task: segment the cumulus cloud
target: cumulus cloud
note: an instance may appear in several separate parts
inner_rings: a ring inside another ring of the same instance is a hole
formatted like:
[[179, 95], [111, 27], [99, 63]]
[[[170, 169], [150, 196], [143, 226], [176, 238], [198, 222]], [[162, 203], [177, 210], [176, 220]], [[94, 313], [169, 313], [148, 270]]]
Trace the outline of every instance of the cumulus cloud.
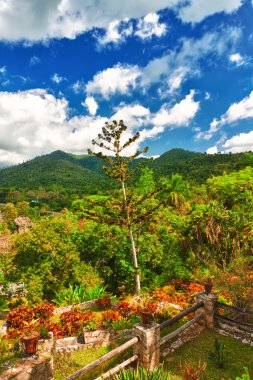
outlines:
[[225, 52], [237, 43], [241, 36], [241, 29], [228, 27], [229, 28], [223, 28], [218, 32], [206, 33], [200, 39], [186, 38], [181, 40], [181, 45], [162, 57], [151, 60], [142, 70], [142, 75], [141, 86], [149, 86], [155, 83], [162, 81], [163, 85], [160, 90], [160, 94], [170, 94], [179, 89], [183, 82], [188, 78], [193, 76], [200, 75], [201, 71], [201, 60], [210, 54], [214, 55], [218, 58], [223, 56]]
[[159, 21], [160, 17], [157, 13], [149, 13], [144, 17], [137, 20], [136, 26], [132, 21], [128, 19], [122, 20], [114, 20], [110, 22], [103, 36], [101, 38], [96, 31], [95, 35], [98, 39], [98, 45], [102, 46], [110, 44], [117, 45], [124, 43], [128, 37], [136, 36], [142, 40], [151, 39], [153, 36], [160, 37], [166, 34], [167, 28], [166, 24]]
[[5, 162], [14, 163], [23, 161], [42, 153], [47, 153], [57, 149], [61, 149], [75, 153], [81, 153], [86, 148], [90, 146], [91, 139], [94, 139], [107, 118], [100, 117], [84, 116], [68, 118], [68, 103], [64, 98], [58, 99], [44, 90], [39, 89], [14, 93], [0, 92], [0, 132], [1, 136], [0, 145], [1, 157], [0, 161]]
[[233, 53], [235, 54], [231, 54], [229, 57], [230, 62], [236, 65], [237, 66], [241, 66], [245, 64], [246, 62], [246, 60], [238, 53]]
[[66, 80], [66, 78], [59, 75], [60, 74], [54, 73], [51, 77], [52, 82], [57, 83], [55, 84], [60, 84], [62, 82]]
[[113, 67], [102, 71], [96, 74], [91, 81], [86, 84], [86, 92], [89, 94], [100, 94], [103, 98], [108, 99], [115, 94], [123, 94], [127, 95], [128, 92], [136, 87], [137, 80], [141, 74], [140, 70], [138, 66], [130, 65], [124, 65], [118, 64]]
[[133, 33], [133, 24], [127, 20], [119, 21], [121, 20], [112, 20], [114, 21], [110, 22], [106, 30], [105, 29], [105, 33], [102, 37], [98, 37], [98, 43], [100, 46], [104, 46], [108, 44], [111, 44], [118, 45], [124, 42], [125, 42], [126, 38], [132, 35]]
[[247, 133], [242, 133], [235, 135], [228, 139], [223, 140], [223, 143], [222, 141], [218, 141], [215, 146], [213, 146], [208, 149], [207, 149], [206, 153], [210, 154], [214, 154], [219, 152], [224, 153], [237, 153], [251, 151], [253, 152], [253, 130]]
[[[105, 122], [109, 119], [100, 115], [95, 116], [95, 108], [96, 102], [91, 106], [92, 102], [86, 100], [86, 106], [89, 105], [90, 116], [77, 116], [70, 118], [69, 113], [68, 102], [63, 98], [58, 99], [53, 95], [42, 89], [35, 89], [16, 93], [0, 92], [0, 165], [14, 164], [32, 158], [37, 155], [51, 152], [58, 149], [78, 154], [85, 152], [87, 148], [91, 148], [91, 140], [97, 136]], [[161, 110], [153, 114], [149, 109], [139, 104], [122, 104], [114, 110], [111, 119], [123, 119], [128, 128], [125, 140], [138, 130], [142, 137], [127, 149], [124, 154], [133, 154], [139, 146], [145, 139], [158, 137], [167, 127], [171, 129], [182, 126], [187, 126], [194, 117], [199, 107], [199, 103], [194, 101], [194, 92], [192, 91], [182, 101], [170, 108], [167, 105], [165, 116], [161, 117]]]
[[198, 131], [198, 132], [195, 137], [196, 140], [210, 140], [216, 132], [220, 129], [219, 127], [219, 123], [217, 119], [215, 119], [211, 122], [210, 127], [207, 131]]
[[237, 103], [232, 104], [227, 111], [221, 118], [219, 122], [221, 126], [222, 125], [236, 122], [239, 120], [253, 118], [253, 90], [250, 94], [241, 101]]
[[222, 147], [226, 153], [228, 152], [237, 153], [241, 152], [252, 151], [253, 153], [253, 130], [247, 133], [241, 133], [237, 135], [234, 136], [226, 141], [222, 146]]
[[[1, 0], [0, 7], [0, 40], [15, 41], [25, 40], [30, 42], [55, 38], [66, 38], [73, 39], [78, 35], [94, 28], [104, 28], [106, 31], [111, 23], [111, 31], [105, 33], [111, 34], [117, 40], [117, 25], [112, 24], [127, 19], [139, 19], [145, 17], [149, 14], [154, 14], [162, 9], [169, 8], [177, 12], [179, 17], [185, 22], [198, 22], [210, 15], [220, 12], [230, 13], [239, 8], [242, 2], [241, 0], [228, 0], [224, 1], [216, 0], [191, 0], [189, 3], [181, 0], [130, 0], [123, 2], [115, 0], [43, 0], [43, 6], [41, 0]], [[147, 20], [141, 20], [142, 31], [139, 36], [162, 35], [165, 27], [154, 20], [155, 16], [149, 16]]]
[[206, 140], [210, 140], [214, 135], [217, 132], [225, 125], [231, 124], [241, 120], [253, 118], [253, 90], [249, 95], [239, 102], [237, 103], [233, 103], [223, 115], [219, 119], [215, 118], [213, 120], [210, 124], [210, 128], [206, 131], [202, 131], [197, 133], [195, 137], [198, 140], [202, 139]]
[[121, 105], [115, 109], [117, 110], [113, 116], [114, 120], [124, 120], [124, 123], [132, 130], [139, 129], [148, 123], [150, 119], [150, 114], [151, 114], [149, 109], [139, 104], [134, 104], [130, 105]]
[[195, 93], [192, 89], [189, 94], [185, 98], [175, 105], [169, 110], [167, 106], [163, 106], [157, 113], [152, 120], [152, 123], [158, 126], [168, 126], [172, 128], [184, 126], [188, 126], [190, 122], [198, 111], [200, 106], [198, 102], [194, 100], [194, 95]]
[[96, 115], [96, 113], [98, 108], [98, 104], [95, 100], [94, 97], [90, 96], [88, 96], [82, 104], [84, 106], [85, 106], [90, 114], [91, 115]]
[[218, 153], [218, 149], [217, 146], [213, 146], [209, 148], [206, 150], [207, 155], [208, 154], [217, 154]]
[[144, 18], [140, 19], [139, 20], [137, 24], [137, 29], [135, 33], [135, 35], [139, 37], [144, 40], [150, 38], [154, 36], [159, 37], [163, 36], [166, 32], [167, 29], [166, 24], [162, 23], [159, 22], [159, 15], [155, 13], [148, 13]]
[[144, 91], [154, 84], [160, 84], [158, 92], [162, 99], [168, 96], [179, 90], [182, 84], [186, 79], [200, 74], [201, 70], [200, 63], [204, 58], [210, 54], [216, 55], [217, 58], [222, 57], [227, 50], [234, 46], [238, 41], [241, 35], [240, 29], [228, 27], [212, 33], [207, 33], [202, 37], [198, 39], [188, 39], [186, 38], [181, 40], [180, 46], [161, 57], [153, 59], [145, 66], [129, 65], [118, 64], [110, 68], [108, 68], [96, 74], [91, 81], [86, 84], [86, 92], [89, 94], [97, 94], [102, 95], [106, 100], [116, 93], [129, 95], [133, 89]]
[[77, 81], [70, 86], [70, 87], [75, 94], [77, 94], [85, 92], [85, 85], [83, 81], [81, 80], [79, 80]]
[[180, 7], [179, 16], [182, 20], [182, 21], [187, 22], [196, 23], [201, 21], [207, 17], [215, 14], [221, 12], [227, 13], [231, 13], [237, 10], [242, 4], [242, 0], [228, 0], [224, 1], [218, 0], [192, 0], [186, 3], [188, 5]]
[[40, 0], [2, 0], [0, 10], [0, 39], [15, 41], [24, 39], [31, 41], [45, 40], [51, 38], [67, 38], [74, 39], [77, 35], [94, 28], [107, 28], [112, 21], [117, 20], [121, 20], [133, 18], [137, 19], [143, 17], [149, 13], [153, 13], [165, 8], [175, 6], [179, 0], [153, 0], [149, 1], [143, 0], [129, 0], [126, 2], [121, 2], [117, 0], [43, 0], [43, 7]]

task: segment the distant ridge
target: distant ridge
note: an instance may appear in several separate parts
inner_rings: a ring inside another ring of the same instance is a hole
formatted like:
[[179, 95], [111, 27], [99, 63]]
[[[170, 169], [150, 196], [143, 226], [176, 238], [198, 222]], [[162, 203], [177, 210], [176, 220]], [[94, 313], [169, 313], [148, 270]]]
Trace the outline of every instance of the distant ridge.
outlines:
[[76, 189], [85, 193], [90, 193], [91, 188], [93, 193], [105, 188], [110, 188], [109, 180], [102, 174], [102, 169], [95, 171], [88, 168], [88, 166], [92, 167], [93, 160], [91, 160], [91, 165], [85, 165], [85, 160], [82, 161], [65, 152], [59, 150], [49, 154], [37, 157], [24, 163], [0, 170], [0, 187], [10, 188], [35, 189], [42, 187], [48, 190], [56, 190], [55, 187], [60, 188]]
[[[27, 189], [37, 189], [42, 187], [48, 190], [56, 190], [67, 189], [71, 192], [80, 192], [89, 194], [111, 189], [115, 187], [115, 183], [104, 175], [102, 168], [102, 161], [96, 157], [85, 155], [74, 155], [58, 150], [49, 154], [37, 157], [31, 160], [21, 164], [0, 170], [0, 188]], [[203, 183], [209, 177], [213, 175], [221, 175], [224, 171], [228, 172], [240, 170], [247, 166], [253, 166], [253, 153], [223, 154], [210, 155], [179, 149], [173, 149], [166, 152], [149, 164], [149, 167], [153, 169], [156, 178], [163, 176], [169, 177], [173, 174], [178, 173], [182, 175], [185, 180], [199, 183]]]

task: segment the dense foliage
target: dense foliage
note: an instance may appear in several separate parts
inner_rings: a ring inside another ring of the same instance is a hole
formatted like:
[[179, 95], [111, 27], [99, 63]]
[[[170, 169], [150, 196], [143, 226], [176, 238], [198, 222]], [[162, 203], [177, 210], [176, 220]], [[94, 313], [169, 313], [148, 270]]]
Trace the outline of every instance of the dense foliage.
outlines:
[[[101, 161], [96, 157], [91, 157], [87, 155], [78, 156], [65, 153], [61, 151], [57, 151], [50, 154], [36, 158], [16, 166], [0, 170], [0, 202], [10, 202], [29, 201], [39, 199], [40, 207], [45, 205], [53, 210], [60, 210], [65, 207], [69, 208], [73, 199], [79, 198], [84, 194], [103, 194], [115, 188], [115, 183], [111, 180], [105, 177], [101, 166]], [[217, 176], [221, 175], [225, 172], [238, 171], [248, 166], [253, 166], [253, 153], [223, 154], [209, 155], [187, 151], [180, 149], [174, 149], [165, 153], [148, 165], [152, 169], [156, 180], [165, 177], [169, 178], [172, 174], [179, 173], [186, 180], [195, 184], [203, 184], [207, 179], [213, 175]], [[143, 161], [148, 161], [143, 158], [139, 158], [130, 164], [134, 167]]]
[[[136, 224], [136, 230], [141, 229], [138, 245], [139, 249], [138, 254], [142, 282], [144, 289], [160, 287], [177, 278], [188, 280], [204, 277], [211, 273], [215, 275], [219, 284], [223, 288], [222, 278], [244, 279], [243, 286], [227, 286], [227, 292], [238, 306], [243, 302], [243, 288], [245, 293], [251, 277], [253, 238], [252, 218], [253, 169], [249, 167], [243, 170], [208, 179], [205, 185], [191, 185], [178, 176], [169, 179], [164, 177], [166, 201], [160, 204], [154, 217], [149, 223]], [[10, 204], [3, 207], [2, 212], [3, 217], [0, 223], [0, 238], [9, 240], [11, 248], [4, 250], [1, 255], [1, 265], [0, 270], [2, 286], [7, 287], [9, 283], [20, 283], [24, 282], [29, 302], [38, 302], [45, 299], [51, 300], [70, 286], [80, 285], [93, 287], [97, 284], [106, 284], [109, 291], [120, 293], [133, 291], [133, 267], [126, 227], [112, 221], [90, 219], [86, 206], [92, 204], [93, 209], [101, 216], [105, 215], [105, 208], [111, 201], [111, 194], [103, 197], [104, 207], [97, 205], [97, 198], [75, 200], [70, 210], [65, 210], [65, 214], [49, 215], [41, 215], [38, 208], [31, 207], [27, 202], [21, 202], [16, 205]], [[158, 186], [152, 178], [152, 171], [146, 168], [135, 187], [136, 196], [148, 189]], [[32, 223], [27, 232], [19, 233], [15, 220], [19, 216], [29, 217]], [[160, 199], [153, 196], [143, 208], [148, 207]], [[253, 302], [248, 292], [244, 297]], [[113, 191], [113, 199], [117, 198], [117, 192]], [[243, 268], [240, 274], [236, 268]], [[239, 259], [240, 265], [235, 264]]]

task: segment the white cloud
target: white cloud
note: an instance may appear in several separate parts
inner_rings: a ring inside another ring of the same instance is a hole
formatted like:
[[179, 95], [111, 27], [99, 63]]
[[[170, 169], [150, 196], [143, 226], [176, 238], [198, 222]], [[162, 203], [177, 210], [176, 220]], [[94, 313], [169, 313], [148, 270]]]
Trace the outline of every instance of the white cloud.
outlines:
[[253, 90], [249, 95], [239, 102], [237, 103], [233, 103], [222, 117], [220, 118], [219, 123], [220, 126], [227, 124], [234, 123], [240, 120], [246, 119], [253, 118]]
[[213, 136], [219, 129], [219, 123], [217, 119], [215, 119], [211, 122], [210, 127], [207, 131], [198, 131], [198, 132], [195, 137], [196, 140], [210, 140]]
[[205, 93], [205, 100], [209, 100], [211, 97], [210, 93], [207, 91]]
[[196, 23], [201, 21], [207, 17], [215, 14], [220, 12], [231, 13], [237, 10], [241, 6], [242, 2], [241, 0], [227, 0], [223, 1], [219, 0], [191, 0], [186, 6], [181, 8], [179, 12], [179, 17], [183, 20], [181, 21], [187, 22]]
[[98, 104], [95, 100], [94, 97], [90, 96], [88, 96], [82, 104], [84, 106], [85, 106], [90, 114], [91, 115], [95, 116], [98, 108]]
[[137, 66], [129, 65], [124, 65], [118, 64], [113, 67], [102, 71], [98, 73], [93, 77], [92, 81], [88, 82], [86, 86], [86, 92], [89, 94], [99, 94], [106, 99], [108, 99], [113, 95], [117, 93], [127, 95], [128, 92], [136, 87], [137, 80], [141, 73]]
[[145, 17], [139, 18], [136, 24], [136, 27], [134, 27], [134, 23], [129, 19], [121, 20], [114, 20], [110, 22], [108, 26], [105, 30], [105, 33], [101, 38], [97, 32], [94, 33], [95, 37], [97, 37], [99, 46], [102, 46], [110, 44], [117, 45], [124, 43], [128, 37], [132, 36], [136, 36], [143, 40], [152, 38], [153, 36], [160, 37], [166, 33], [167, 29], [166, 24], [159, 22], [159, 15], [156, 13], [148, 13]]
[[0, 162], [5, 163], [14, 163], [21, 162], [40, 154], [48, 153], [54, 150], [59, 149], [75, 153], [82, 153], [86, 148], [91, 146], [91, 140], [96, 137], [104, 123], [107, 119], [102, 117], [82, 116], [78, 117], [68, 118], [68, 103], [64, 98], [58, 99], [44, 90], [38, 89], [15, 93], [0, 92], [0, 133], [1, 137], [0, 144]]
[[3, 167], [7, 167], [11, 165], [15, 165], [22, 162], [24, 158], [24, 156], [15, 152], [11, 152], [4, 150], [0, 149], [0, 168]]
[[[107, 29], [111, 23], [128, 19], [139, 19], [144, 17], [149, 14], [154, 14], [162, 9], [169, 8], [177, 12], [179, 6], [178, 16], [185, 22], [198, 22], [210, 15], [220, 12], [230, 13], [239, 8], [242, 2], [241, 0], [191, 0], [190, 2], [181, 0], [130, 0], [123, 2], [116, 0], [45, 0], [42, 3], [41, 0], [1, 0], [0, 5], [0, 40], [17, 41], [23, 40], [29, 43], [40, 40], [45, 41], [52, 38], [66, 38], [73, 39], [78, 35], [94, 28], [102, 28]], [[152, 21], [148, 23], [153, 25], [153, 35], [161, 35], [164, 31], [163, 24], [159, 24]], [[143, 35], [150, 36], [150, 29], [143, 24], [144, 29]], [[111, 32], [117, 40], [117, 30], [113, 31], [113, 24], [111, 24]]]
[[77, 81], [73, 84], [72, 83], [71, 88], [75, 94], [84, 93], [85, 91], [85, 85], [83, 81], [79, 80]]
[[54, 73], [51, 77], [51, 79], [54, 83], [59, 84], [64, 81], [66, 80], [66, 78], [59, 75], [60, 74]]
[[0, 74], [5, 75], [7, 71], [7, 70], [6, 66], [2, 66], [1, 68], [0, 66]]
[[201, 39], [181, 39], [181, 45], [176, 47], [176, 49], [165, 55], [159, 58], [152, 59], [146, 66], [142, 67], [134, 65], [125, 65], [119, 64], [98, 73], [86, 84], [86, 92], [89, 94], [100, 94], [106, 99], [117, 93], [129, 95], [132, 89], [144, 91], [154, 84], [159, 84], [161, 88], [157, 91], [162, 99], [172, 94], [179, 89], [183, 82], [189, 77], [200, 75], [200, 63], [203, 58], [209, 54], [214, 54], [218, 57], [222, 57], [226, 51], [235, 45], [238, 41], [241, 35], [240, 29], [229, 27], [213, 33], [206, 33]]
[[235, 54], [231, 54], [229, 57], [230, 62], [234, 63], [236, 66], [240, 66], [246, 63], [245, 59], [238, 53], [233, 53]]
[[[101, 132], [101, 128], [108, 119], [98, 115], [69, 117], [68, 102], [63, 98], [58, 99], [41, 88], [16, 93], [0, 92], [0, 165], [17, 163], [32, 158], [37, 155], [51, 152], [58, 149], [78, 154], [85, 152], [87, 148], [91, 147], [91, 141]], [[133, 135], [136, 131], [140, 131], [140, 138], [125, 151], [126, 155], [133, 154], [144, 140], [157, 137], [167, 128], [172, 129], [181, 126], [187, 126], [194, 117], [199, 107], [198, 103], [193, 100], [194, 92], [192, 91], [182, 101], [172, 107], [166, 109], [166, 119], [161, 120], [161, 110], [154, 114], [147, 108], [139, 104], [122, 104], [116, 108], [111, 120], [123, 119], [128, 128], [125, 136], [125, 140]], [[95, 109], [90, 106], [90, 112], [95, 114]]]
[[142, 39], [147, 39], [153, 37], [153, 36], [160, 37], [166, 34], [167, 29], [166, 24], [162, 23], [159, 22], [159, 15], [155, 13], [149, 13], [143, 18], [139, 19], [139, 20], [137, 24], [137, 30], [134, 35], [136, 35]]
[[179, 67], [179, 68], [174, 70], [169, 78], [168, 83], [169, 94], [171, 94], [173, 93], [180, 88], [181, 85], [184, 80], [189, 72], [189, 68], [188, 70], [187, 67]]
[[201, 71], [200, 63], [202, 59], [210, 54], [216, 55], [216, 58], [223, 57], [224, 53], [226, 52], [237, 43], [241, 35], [240, 29], [228, 27], [212, 33], [206, 33], [202, 38], [196, 39], [181, 39], [181, 45], [167, 54], [160, 58], [156, 58], [150, 61], [142, 70], [141, 86], [147, 87], [162, 80], [163, 84], [160, 90], [160, 94], [170, 94], [179, 89], [183, 82], [189, 77], [200, 75]]
[[131, 36], [133, 33], [133, 27], [132, 23], [127, 20], [119, 21], [121, 20], [112, 20], [114, 21], [110, 22], [106, 30], [105, 29], [105, 33], [102, 37], [98, 37], [98, 44], [102, 46], [107, 45], [111, 43], [115, 45], [119, 45], [125, 41], [127, 37]]
[[208, 148], [206, 152], [208, 154], [217, 154], [218, 152], [218, 150], [217, 146], [213, 146], [209, 148]]
[[116, 108], [116, 112], [113, 116], [112, 118], [116, 120], [124, 120], [124, 122], [129, 128], [130, 126], [130, 130], [139, 129], [148, 123], [150, 119], [150, 111], [149, 109], [138, 104], [126, 105], [123, 104]]
[[11, 41], [24, 40], [36, 41], [51, 38], [74, 38], [78, 35], [93, 28], [107, 28], [112, 21], [116, 20], [120, 20], [143, 17], [149, 13], [156, 12], [167, 7], [172, 7], [177, 4], [179, 0], [153, 0], [149, 1], [143, 0], [130, 0], [123, 2], [116, 0], [44, 0], [42, 5], [41, 0], [12, 0], [10, 1], [2, 0], [0, 11], [0, 38]]
[[219, 119], [215, 118], [213, 120], [210, 124], [210, 128], [206, 131], [199, 132], [195, 137], [198, 140], [202, 139], [206, 140], [210, 140], [216, 132], [218, 132], [224, 125], [231, 124], [244, 119], [249, 119], [253, 118], [253, 90], [249, 95], [239, 102], [237, 103], [233, 103], [223, 115]]
[[234, 136], [226, 141], [222, 146], [222, 149], [223, 147], [225, 153], [229, 152], [236, 153], [249, 151], [253, 151], [253, 130], [247, 133], [241, 133], [237, 135]]
[[194, 100], [194, 94], [196, 93], [192, 89], [189, 94], [185, 98], [175, 105], [169, 110], [166, 106], [162, 106], [160, 110], [157, 113], [152, 120], [152, 123], [157, 126], [168, 126], [173, 129], [177, 127], [188, 126], [191, 120], [192, 120], [199, 109], [199, 102]]

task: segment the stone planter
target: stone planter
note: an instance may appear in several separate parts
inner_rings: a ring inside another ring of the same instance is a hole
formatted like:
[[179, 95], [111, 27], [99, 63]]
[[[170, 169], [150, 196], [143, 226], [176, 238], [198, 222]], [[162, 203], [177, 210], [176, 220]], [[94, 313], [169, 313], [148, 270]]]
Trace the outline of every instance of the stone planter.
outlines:
[[22, 339], [23, 344], [26, 352], [28, 354], [34, 354], [37, 352], [38, 348], [39, 333], [38, 332], [34, 332], [31, 336], [24, 336]]
[[148, 311], [140, 311], [141, 320], [143, 325], [151, 325], [152, 321], [152, 313], [151, 313]]
[[212, 292], [213, 284], [212, 282], [208, 281], [207, 281], [203, 283], [205, 291], [205, 295], [206, 293], [207, 295], [211, 293]]

